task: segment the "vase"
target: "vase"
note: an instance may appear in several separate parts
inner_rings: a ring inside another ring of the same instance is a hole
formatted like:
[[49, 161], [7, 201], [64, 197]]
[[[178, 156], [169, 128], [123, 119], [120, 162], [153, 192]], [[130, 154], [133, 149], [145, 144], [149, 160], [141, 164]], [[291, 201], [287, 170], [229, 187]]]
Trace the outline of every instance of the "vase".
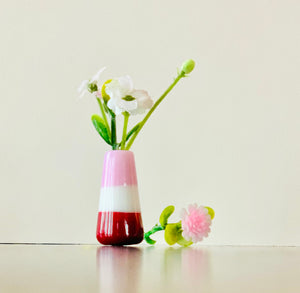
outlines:
[[96, 235], [97, 239], [101, 244], [108, 245], [126, 245], [137, 244], [141, 242], [144, 234], [141, 213], [138, 189], [134, 155], [131, 151], [117, 150], [106, 152], [104, 159], [102, 179], [99, 204], [97, 228]]

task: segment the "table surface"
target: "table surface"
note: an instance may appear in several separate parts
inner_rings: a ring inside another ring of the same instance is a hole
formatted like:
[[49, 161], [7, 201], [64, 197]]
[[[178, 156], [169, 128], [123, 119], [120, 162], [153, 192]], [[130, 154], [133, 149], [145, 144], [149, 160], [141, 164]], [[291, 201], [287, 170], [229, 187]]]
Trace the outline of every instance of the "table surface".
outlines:
[[245, 293], [249, 292], [274, 293], [278, 292], [293, 293], [300, 292], [300, 247], [245, 247], [223, 246], [198, 246], [186, 248], [161, 246], [145, 246], [119, 247], [88, 245], [0, 245], [0, 292], [32, 292], [82, 292], [129, 292], [133, 293], [138, 292], [216, 292]]

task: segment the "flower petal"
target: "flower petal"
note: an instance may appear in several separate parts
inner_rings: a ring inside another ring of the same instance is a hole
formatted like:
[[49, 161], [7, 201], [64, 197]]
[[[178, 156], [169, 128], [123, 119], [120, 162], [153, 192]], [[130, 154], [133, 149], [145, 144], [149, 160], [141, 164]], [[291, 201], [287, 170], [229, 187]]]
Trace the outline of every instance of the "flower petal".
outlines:
[[132, 96], [135, 98], [136, 98], [137, 103], [137, 107], [131, 114], [135, 115], [136, 114], [141, 114], [145, 112], [145, 110], [149, 109], [153, 106], [154, 102], [153, 101], [149, 95], [147, 91], [143, 90], [134, 90], [129, 94]]
[[118, 100], [114, 99], [110, 99], [107, 103], [108, 108], [109, 108], [113, 111], [115, 115], [119, 115], [123, 112], [125, 111], [119, 107], [118, 104]]
[[89, 82], [88, 80], [83, 80], [78, 88], [78, 93], [81, 93], [86, 89]]
[[116, 100], [110, 99], [107, 103], [108, 108], [111, 109], [114, 113], [116, 109], [115, 101]]
[[188, 206], [188, 213], [186, 210], [182, 214], [182, 230], [183, 230], [182, 234], [184, 238], [188, 240], [192, 240], [194, 243], [200, 241], [204, 238], [202, 237], [207, 237], [209, 232], [210, 232], [211, 218], [206, 208], [202, 206], [197, 207], [197, 204], [193, 204]]
[[106, 84], [105, 88], [105, 92], [110, 98], [111, 99], [121, 99], [122, 97], [122, 91], [119, 84], [118, 80], [114, 79], [113, 79], [108, 83]]
[[182, 208], [182, 209], [180, 213], [180, 216], [183, 220], [187, 215], [188, 214], [185, 208]]
[[83, 90], [79, 96], [79, 98], [83, 98], [86, 93], [88, 93], [88, 90]]
[[106, 68], [107, 67], [104, 67], [100, 69], [92, 78], [90, 82], [93, 83], [94, 82], [98, 82], [100, 78], [100, 76], [102, 73]]
[[124, 76], [117, 78], [117, 80], [119, 83], [119, 85], [124, 95], [125, 96], [130, 93], [133, 89], [133, 83], [131, 77], [129, 75], [125, 75], [127, 76]]
[[126, 101], [122, 99], [117, 103], [117, 104], [119, 108], [123, 109], [123, 111], [126, 111], [130, 113], [136, 109], [138, 105], [138, 104], [136, 100], [130, 101]]

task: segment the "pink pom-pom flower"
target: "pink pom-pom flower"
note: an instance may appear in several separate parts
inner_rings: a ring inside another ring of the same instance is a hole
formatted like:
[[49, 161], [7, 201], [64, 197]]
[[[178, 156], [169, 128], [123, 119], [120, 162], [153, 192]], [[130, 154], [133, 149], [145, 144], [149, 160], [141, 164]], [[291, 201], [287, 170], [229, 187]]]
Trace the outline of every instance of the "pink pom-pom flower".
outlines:
[[182, 229], [182, 235], [185, 239], [194, 243], [201, 241], [203, 237], [207, 237], [210, 230], [210, 226], [212, 221], [207, 209], [203, 206], [197, 206], [197, 204], [193, 204], [188, 206], [188, 211], [185, 209], [183, 209], [181, 214], [182, 220], [181, 219]]

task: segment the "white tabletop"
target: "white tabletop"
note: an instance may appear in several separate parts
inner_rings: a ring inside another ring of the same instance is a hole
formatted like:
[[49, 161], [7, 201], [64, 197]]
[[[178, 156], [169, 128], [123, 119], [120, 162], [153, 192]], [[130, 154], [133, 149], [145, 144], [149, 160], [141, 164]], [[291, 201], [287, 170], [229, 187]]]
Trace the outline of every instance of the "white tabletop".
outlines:
[[131, 247], [119, 247], [88, 245], [0, 245], [0, 292], [32, 292], [82, 292], [129, 292], [133, 293], [138, 292], [200, 292], [245, 293], [249, 292], [270, 293], [282, 292], [287, 293], [293, 293], [300, 292], [300, 247], [246, 247], [220, 246], [196, 246], [188, 248], [170, 247], [162, 245], [153, 247], [143, 245]]

